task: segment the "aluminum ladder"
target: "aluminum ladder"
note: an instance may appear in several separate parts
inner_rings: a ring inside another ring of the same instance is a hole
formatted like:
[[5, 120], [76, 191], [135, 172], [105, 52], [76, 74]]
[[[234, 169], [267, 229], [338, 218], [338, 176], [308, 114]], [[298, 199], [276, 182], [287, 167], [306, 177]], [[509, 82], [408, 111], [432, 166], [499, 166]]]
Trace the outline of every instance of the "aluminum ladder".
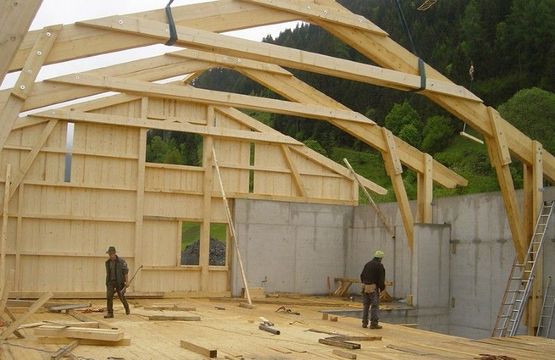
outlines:
[[523, 263], [519, 264], [516, 256], [510, 273], [506, 288], [492, 333], [492, 337], [515, 336], [521, 319], [534, 281], [536, 260], [540, 255], [542, 249], [544, 236], [547, 229], [554, 205], [553, 201], [550, 202], [544, 202], [541, 212], [537, 220], [533, 236]]
[[554, 292], [552, 285], [551, 287], [552, 278], [553, 277], [549, 276], [547, 282], [544, 292], [544, 298], [542, 308], [537, 327], [536, 336], [542, 336], [547, 338], [549, 335], [553, 318], [555, 306], [555, 292], [552, 296], [549, 291]]

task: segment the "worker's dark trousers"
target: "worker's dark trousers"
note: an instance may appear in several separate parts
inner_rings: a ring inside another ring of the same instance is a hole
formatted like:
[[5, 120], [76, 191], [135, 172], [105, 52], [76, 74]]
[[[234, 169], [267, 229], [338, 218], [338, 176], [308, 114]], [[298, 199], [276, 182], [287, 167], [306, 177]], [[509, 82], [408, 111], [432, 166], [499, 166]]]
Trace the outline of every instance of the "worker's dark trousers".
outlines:
[[115, 282], [108, 285], [107, 286], [107, 313], [109, 314], [113, 314], [113, 298], [115, 293], [117, 293], [119, 298], [123, 305], [127, 314], [129, 313], [129, 306], [124, 294], [123, 292], [122, 294], [123, 287], [119, 290]]
[[379, 320], [378, 316], [379, 304], [379, 291], [375, 291], [371, 293], [363, 293], [363, 309], [362, 326], [368, 326], [369, 308], [370, 310], [370, 317], [371, 325], [377, 325]]

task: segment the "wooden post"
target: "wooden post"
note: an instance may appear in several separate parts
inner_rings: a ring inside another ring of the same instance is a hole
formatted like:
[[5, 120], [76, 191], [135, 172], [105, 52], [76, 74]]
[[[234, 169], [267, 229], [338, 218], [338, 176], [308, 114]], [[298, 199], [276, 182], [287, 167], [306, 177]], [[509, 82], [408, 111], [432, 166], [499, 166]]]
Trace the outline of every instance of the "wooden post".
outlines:
[[[203, 165], [204, 171], [203, 194], [203, 213], [200, 237], [199, 258], [199, 264], [201, 267], [201, 287], [202, 291], [208, 291], [209, 287], [209, 262], [210, 240], [210, 232], [212, 213], [213, 168], [212, 163], [212, 150], [214, 146], [214, 140], [212, 136], [203, 136]], [[215, 115], [213, 106], [208, 106], [206, 115], [207, 117], [207, 127], [215, 127], [214, 121]]]
[[[134, 266], [137, 270], [142, 263], [143, 239], [143, 228], [144, 200], [146, 151], [147, 133], [147, 129], [141, 128], [139, 131], [138, 158], [137, 162], [136, 199], [135, 226]], [[148, 97], [143, 97], [141, 100], [141, 118], [146, 119], [148, 115], [148, 109], [149, 101]], [[141, 279], [135, 279], [132, 285], [134, 290], [141, 288]]]
[[4, 281], [5, 275], [5, 268], [6, 266], [5, 261], [7, 236], [8, 218], [9, 199], [11, 179], [11, 164], [7, 164], [5, 180], [5, 184], [4, 191], [2, 220], [1, 241], [0, 249], [1, 253], [0, 262], [0, 277], [1, 281]]
[[417, 173], [417, 211], [416, 218], [418, 223], [432, 223], [432, 211], [433, 189], [433, 177], [432, 173], [433, 165], [433, 158], [428, 154], [424, 154], [424, 173]]
[[214, 164], [219, 182], [220, 189], [224, 203], [230, 231], [232, 239], [234, 243], [239, 264], [243, 281], [248, 302], [249, 306], [253, 304], [251, 299], [247, 281], [239, 248], [235, 230], [228, 203], [225, 193], [221, 176], [218, 164], [214, 147], [212, 149], [212, 153]]
[[[529, 165], [523, 165], [524, 190], [524, 233], [525, 238], [529, 244], [534, 235], [535, 225], [541, 209], [543, 201], [543, 164], [542, 160], [543, 150], [542, 144], [537, 141], [532, 141], [533, 164]], [[543, 282], [543, 256], [536, 258], [535, 273], [535, 280], [532, 287], [531, 298], [528, 304], [527, 321], [529, 335], [535, 335], [538, 322], [538, 318], [542, 304]]]

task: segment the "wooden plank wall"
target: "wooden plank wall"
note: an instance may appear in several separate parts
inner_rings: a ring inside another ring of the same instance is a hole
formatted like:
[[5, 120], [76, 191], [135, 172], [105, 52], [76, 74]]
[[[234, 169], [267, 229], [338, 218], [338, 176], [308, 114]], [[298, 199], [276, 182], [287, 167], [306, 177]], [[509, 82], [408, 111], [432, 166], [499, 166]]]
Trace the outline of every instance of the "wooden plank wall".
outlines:
[[[229, 291], [228, 267], [208, 266], [208, 288], [201, 289], [201, 266], [180, 266], [181, 226], [183, 221], [202, 222], [204, 172], [203, 167], [148, 163], [144, 164], [144, 181], [138, 178], [141, 164], [139, 153], [141, 137], [139, 128], [78, 122], [74, 125], [71, 182], [64, 182], [67, 123], [59, 120], [9, 204], [7, 268], [16, 268], [14, 292], [103, 292], [105, 251], [112, 244], [127, 261], [132, 271], [140, 265], [145, 266], [132, 290], [148, 292], [199, 291], [218, 293]], [[226, 193], [235, 196], [264, 196], [300, 201], [294, 178], [279, 144], [254, 144], [215, 136], [214, 145], [220, 164]], [[94, 111], [101, 114], [124, 115], [139, 118], [147, 103], [147, 118], [162, 121], [183, 121], [199, 125], [225, 127], [240, 130], [250, 130], [243, 123], [220, 113], [207, 111], [206, 105], [151, 98], [112, 106]], [[299, 172], [307, 193], [306, 201], [354, 203], [356, 194], [352, 181], [295, 152], [291, 152], [291, 158]], [[4, 174], [8, 162], [17, 171], [25, 156], [33, 147], [47, 123], [40, 123], [12, 131], [0, 156], [0, 171]], [[226, 223], [225, 210], [217, 182], [213, 182], [210, 222]], [[143, 191], [145, 204], [141, 210], [136, 206]], [[2, 201], [4, 180], [1, 176], [0, 197]], [[136, 225], [140, 218], [142, 212], [142, 227]], [[253, 166], [251, 160], [253, 148], [255, 156]], [[206, 119], [207, 114], [213, 114], [214, 119]], [[254, 189], [249, 187], [249, 181], [254, 181]]]

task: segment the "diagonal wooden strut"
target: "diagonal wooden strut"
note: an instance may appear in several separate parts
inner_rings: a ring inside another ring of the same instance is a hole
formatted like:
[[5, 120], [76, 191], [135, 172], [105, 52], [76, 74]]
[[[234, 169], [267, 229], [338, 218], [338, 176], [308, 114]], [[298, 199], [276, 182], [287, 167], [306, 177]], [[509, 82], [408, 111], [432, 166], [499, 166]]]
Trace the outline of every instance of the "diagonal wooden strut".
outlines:
[[246, 276], [239, 248], [234, 225], [225, 192], [218, 163], [217, 161], [215, 149], [216, 148], [212, 147], [212, 151], [213, 161], [218, 179], [219, 185], [224, 203], [225, 207], [226, 214], [229, 226], [231, 235], [235, 248], [239, 264], [247, 298], [248, 304], [252, 306], [252, 301], [250, 295]]

